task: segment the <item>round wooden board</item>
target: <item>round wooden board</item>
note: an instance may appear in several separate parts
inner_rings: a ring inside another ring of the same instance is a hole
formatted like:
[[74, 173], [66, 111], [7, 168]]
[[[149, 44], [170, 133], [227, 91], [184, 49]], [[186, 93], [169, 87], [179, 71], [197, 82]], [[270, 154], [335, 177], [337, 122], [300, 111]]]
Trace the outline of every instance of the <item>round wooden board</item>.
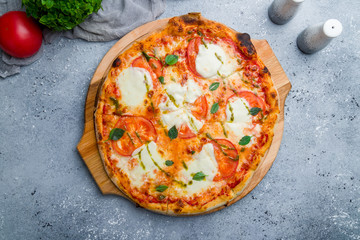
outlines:
[[[127, 198], [112, 182], [105, 171], [98, 149], [96, 140], [94, 122], [94, 112], [96, 109], [96, 100], [99, 87], [106, 78], [112, 64], [115, 59], [120, 53], [128, 48], [133, 42], [142, 38], [146, 35], [163, 28], [167, 23], [169, 18], [165, 19], [160, 19], [143, 25], [133, 30], [118, 41], [106, 54], [101, 61], [96, 70], [90, 83], [86, 100], [85, 109], [85, 123], [83, 135], [77, 146], [79, 152], [89, 170], [103, 194], [115, 194]], [[279, 96], [280, 113], [274, 131], [274, 137], [271, 145], [248, 183], [240, 195], [227, 204], [200, 214], [208, 213], [217, 211], [236, 202], [251, 192], [267, 173], [275, 159], [281, 143], [284, 125], [284, 108], [285, 100], [291, 88], [291, 84], [267, 41], [265, 40], [252, 40], [258, 54], [271, 73], [271, 77], [278, 92]]]

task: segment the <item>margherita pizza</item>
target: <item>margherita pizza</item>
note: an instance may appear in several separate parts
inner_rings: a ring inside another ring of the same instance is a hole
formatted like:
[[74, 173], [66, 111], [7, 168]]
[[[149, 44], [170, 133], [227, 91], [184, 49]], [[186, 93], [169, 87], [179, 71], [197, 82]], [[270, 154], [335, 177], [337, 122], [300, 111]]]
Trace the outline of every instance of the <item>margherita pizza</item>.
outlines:
[[189, 215], [208, 211], [226, 204], [240, 194], [272, 142], [274, 126], [279, 112], [277, 92], [274, 87], [268, 70], [258, 56], [248, 34], [238, 33], [221, 24], [201, 18], [199, 14], [189, 14], [170, 19], [166, 27], [135, 42], [115, 59], [107, 77], [104, 81], [99, 92], [95, 121], [98, 146], [105, 169], [116, 186], [133, 201], [142, 207], [162, 213], [176, 215]]

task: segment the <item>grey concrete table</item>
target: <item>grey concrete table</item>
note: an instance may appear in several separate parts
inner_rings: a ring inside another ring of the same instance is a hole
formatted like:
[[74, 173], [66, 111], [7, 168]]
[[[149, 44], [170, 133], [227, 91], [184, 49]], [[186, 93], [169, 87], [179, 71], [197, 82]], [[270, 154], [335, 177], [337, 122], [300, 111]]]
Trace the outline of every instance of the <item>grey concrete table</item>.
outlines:
[[[84, 104], [89, 82], [96, 67], [103, 56], [115, 42], [91, 43], [78, 40], [61, 39], [50, 45], [45, 46], [44, 56], [34, 64], [23, 68], [21, 74], [0, 81], [0, 239], [360, 239], [360, 42], [360, 0], [329, 1], [325, 0], [306, 0], [298, 14], [291, 22], [283, 26], [274, 25], [267, 17], [267, 8], [272, 0], [217, 1], [186, 0], [176, 1], [167, 0], [166, 12], [160, 17], [169, 17], [199, 10], [205, 17], [219, 21], [241, 32], [247, 32], [254, 38], [268, 40], [292, 83], [293, 87], [286, 102], [285, 130], [281, 148], [272, 168], [260, 184], [245, 198], [228, 208], [209, 215], [186, 218], [178, 218], [163, 216], [138, 208], [121, 197], [102, 195], [77, 152], [76, 147], [82, 133]], [[337, 18], [344, 24], [344, 33], [325, 49], [311, 56], [302, 54], [297, 48], [295, 42], [297, 34], [309, 25], [329, 19]]]

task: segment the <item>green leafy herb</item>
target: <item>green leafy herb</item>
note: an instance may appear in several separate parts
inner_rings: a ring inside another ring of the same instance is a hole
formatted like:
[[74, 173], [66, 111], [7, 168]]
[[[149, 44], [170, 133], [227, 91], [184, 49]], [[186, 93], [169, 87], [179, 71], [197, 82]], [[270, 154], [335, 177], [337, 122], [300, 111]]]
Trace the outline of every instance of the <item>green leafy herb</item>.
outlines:
[[31, 16], [38, 20], [40, 23], [56, 31], [67, 30], [74, 28], [77, 25], [83, 22], [91, 13], [96, 12], [101, 8], [101, 4], [102, 0], [79, 0], [75, 1], [61, 0], [22, 0], [22, 5], [26, 7], [26, 12], [28, 16]]
[[250, 112], [250, 114], [254, 116], [258, 114], [261, 110], [261, 108], [256, 107], [252, 107], [254, 108], [251, 108], [249, 112]]
[[166, 166], [171, 166], [175, 163], [174, 162], [170, 160], [166, 160], [165, 163]]
[[211, 84], [209, 88], [210, 91], [214, 91], [215, 90], [219, 87], [220, 83], [219, 82], [215, 82]]
[[193, 180], [200, 181], [204, 180], [206, 176], [203, 172], [199, 171], [201, 172], [197, 172], [193, 177]]
[[161, 76], [157, 79], [159, 80], [161, 84], [164, 84], [165, 83], [164, 78], [165, 77]]
[[173, 127], [169, 129], [168, 134], [168, 135], [171, 140], [177, 138], [178, 134], [178, 132], [175, 125], [174, 127], [173, 125]]
[[208, 47], [205, 41], [204, 42], [204, 38], [202, 36], [201, 40], [206, 49], [208, 49]]
[[176, 55], [167, 55], [165, 59], [165, 63], [168, 65], [173, 65], [177, 63], [178, 62], [178, 58], [180, 58]]
[[110, 99], [113, 103], [114, 104], [116, 109], [120, 108], [119, 107], [119, 105], [118, 100], [112, 97], [110, 97]]
[[148, 54], [143, 51], [142, 52], [143, 56], [145, 57], [148, 62], [151, 58]]
[[251, 138], [251, 136], [244, 136], [244, 138], [243, 136], [239, 142], [239, 145], [243, 145], [242, 146], [246, 145], [250, 142]]
[[216, 52], [215, 54], [216, 58], [223, 64], [223, 62], [221, 58], [221, 56], [219, 56]]
[[156, 187], [156, 191], [160, 192], [164, 192], [167, 188], [168, 190], [168, 186], [164, 185], [160, 185]]
[[125, 132], [126, 131], [120, 128], [114, 128], [110, 131], [109, 138], [110, 140], [114, 140], [114, 141], [118, 140], [122, 137]]
[[193, 149], [191, 152], [192, 155], [196, 153], [195, 152]]
[[188, 167], [184, 161], [182, 161], [182, 164], [185, 170], [188, 170]]
[[213, 104], [210, 111], [211, 114], [215, 114], [218, 110], [219, 109], [219, 105], [217, 102]]

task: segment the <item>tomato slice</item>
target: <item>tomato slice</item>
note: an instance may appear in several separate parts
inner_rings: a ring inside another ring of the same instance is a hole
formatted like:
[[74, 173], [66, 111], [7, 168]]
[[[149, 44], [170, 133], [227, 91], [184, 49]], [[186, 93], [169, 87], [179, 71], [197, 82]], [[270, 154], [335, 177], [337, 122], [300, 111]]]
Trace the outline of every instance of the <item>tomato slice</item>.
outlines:
[[238, 93], [237, 96], [243, 98], [248, 102], [251, 107], [258, 107], [262, 109], [264, 111], [266, 109], [266, 105], [264, 101], [260, 97], [256, 96], [253, 92], [247, 91], [242, 91]]
[[156, 135], [157, 137], [156, 131], [153, 125], [150, 121], [143, 117], [135, 116], [122, 116], [118, 121], [115, 126], [115, 128], [120, 128], [125, 130], [123, 137], [116, 141], [112, 141], [112, 145], [115, 150], [121, 155], [126, 156], [131, 156], [134, 150], [140, 147], [148, 141], [156, 140]]
[[156, 75], [158, 77], [162, 76], [163, 74], [162, 67], [162, 63], [157, 59], [151, 58], [148, 63], [150, 66], [152, 70]]
[[182, 139], [187, 139], [191, 138], [196, 137], [196, 133], [195, 135], [190, 128], [189, 128], [187, 124], [182, 124], [178, 132], [178, 137]]
[[198, 97], [193, 104], [195, 106], [191, 109], [192, 115], [193, 115], [199, 120], [206, 118], [208, 109], [208, 105], [207, 100], [205, 96], [206, 95], [201, 95], [203, 96]]
[[199, 50], [199, 46], [201, 43], [201, 38], [199, 37], [197, 38], [195, 38], [190, 41], [187, 48], [187, 61], [189, 69], [197, 76], [202, 77], [196, 70], [196, 58]]
[[213, 181], [217, 181], [222, 179], [226, 179], [232, 176], [235, 172], [239, 163], [238, 157], [239, 159], [238, 153], [234, 145], [229, 141], [225, 139], [216, 139], [211, 141], [212, 145], [213, 143], [215, 157], [218, 164], [218, 167], [220, 175], [216, 175]]

